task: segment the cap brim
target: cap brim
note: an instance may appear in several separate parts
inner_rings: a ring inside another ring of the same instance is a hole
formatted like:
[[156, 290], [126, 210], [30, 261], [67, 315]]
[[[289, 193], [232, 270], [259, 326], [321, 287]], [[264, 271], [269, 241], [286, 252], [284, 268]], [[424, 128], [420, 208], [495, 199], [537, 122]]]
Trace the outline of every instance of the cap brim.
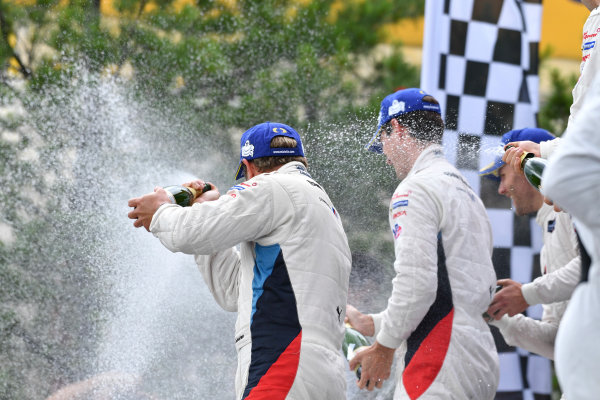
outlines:
[[374, 152], [378, 154], [382, 154], [383, 150], [381, 142], [379, 139], [380, 131], [380, 127], [365, 147], [368, 151], [370, 151]]
[[243, 163], [241, 161], [236, 172], [235, 179], [236, 180], [237, 180], [241, 179], [244, 175]]
[[499, 158], [485, 167], [481, 169], [480, 168], [479, 175], [484, 177], [499, 181], [500, 179], [499, 173], [499, 169], [506, 164], [501, 160], [503, 159]]

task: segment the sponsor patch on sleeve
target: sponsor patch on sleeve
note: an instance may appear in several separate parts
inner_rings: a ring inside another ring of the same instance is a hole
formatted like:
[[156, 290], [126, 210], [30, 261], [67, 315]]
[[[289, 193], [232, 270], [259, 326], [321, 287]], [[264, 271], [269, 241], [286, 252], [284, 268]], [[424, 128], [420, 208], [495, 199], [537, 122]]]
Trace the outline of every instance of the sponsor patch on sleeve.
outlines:
[[228, 190], [227, 194], [235, 199], [237, 196], [236, 192], [237, 193], [244, 190], [258, 186], [257, 182], [248, 183], [244, 182], [239, 183], [233, 186]]
[[394, 194], [392, 198], [392, 207], [391, 205], [392, 210], [397, 208], [400, 207], [404, 207], [408, 206], [408, 199], [412, 192], [412, 190], [409, 190], [405, 193], [394, 193]]
[[400, 210], [398, 211], [393, 213], [392, 215], [392, 219], [395, 219], [402, 216], [406, 216], [407, 215], [407, 211], [405, 210]]
[[396, 224], [392, 230], [392, 234], [393, 233], [395, 239], [397, 239], [400, 235], [402, 231], [402, 227], [400, 225]]
[[235, 185], [230, 188], [229, 190], [234, 190], [241, 191], [246, 189], [258, 186], [258, 184], [257, 182], [253, 182], [250, 184], [249, 184], [245, 182], [241, 182], [241, 183]]
[[409, 196], [412, 192], [413, 191], [409, 190], [405, 193], [394, 193], [392, 200], [394, 200], [404, 198], [408, 198]]
[[548, 222], [547, 231], [548, 233], [552, 233], [555, 229], [556, 220], [552, 220]]
[[403, 200], [395, 201], [392, 205], [392, 209], [395, 209], [399, 207], [403, 207], [408, 206], [408, 199]]

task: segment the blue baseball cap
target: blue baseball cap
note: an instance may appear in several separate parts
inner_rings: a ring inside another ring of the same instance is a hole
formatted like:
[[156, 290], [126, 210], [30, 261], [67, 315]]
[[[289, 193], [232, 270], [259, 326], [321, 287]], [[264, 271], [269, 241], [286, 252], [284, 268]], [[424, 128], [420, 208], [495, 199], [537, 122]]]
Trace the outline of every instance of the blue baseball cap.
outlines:
[[[242, 159], [251, 160], [265, 157], [276, 156], [282, 157], [289, 156], [304, 156], [303, 148], [299, 134], [295, 130], [289, 126], [281, 123], [271, 122], [265, 122], [254, 126], [245, 132], [244, 132], [241, 138], [240, 161], [235, 178], [237, 180], [243, 176], [243, 166]], [[277, 136], [285, 136], [295, 139], [297, 143], [296, 147], [290, 148], [271, 148], [271, 140]]]
[[380, 140], [381, 128], [393, 118], [397, 117], [404, 114], [420, 110], [431, 111], [441, 114], [441, 110], [439, 104], [432, 103], [422, 100], [426, 96], [430, 96], [424, 91], [417, 88], [410, 88], [397, 91], [387, 96], [382, 100], [380, 110], [377, 129], [373, 137], [365, 147], [368, 150], [381, 154], [383, 151]]
[[[524, 128], [522, 129], [512, 130], [506, 133], [502, 136], [501, 143], [502, 147], [511, 142], [524, 141], [530, 141], [538, 143], [555, 139], [555, 136], [543, 129], [539, 128]], [[493, 162], [479, 171], [479, 175], [487, 177], [491, 179], [500, 181], [499, 170], [505, 163], [502, 159], [502, 155], [497, 155]]]

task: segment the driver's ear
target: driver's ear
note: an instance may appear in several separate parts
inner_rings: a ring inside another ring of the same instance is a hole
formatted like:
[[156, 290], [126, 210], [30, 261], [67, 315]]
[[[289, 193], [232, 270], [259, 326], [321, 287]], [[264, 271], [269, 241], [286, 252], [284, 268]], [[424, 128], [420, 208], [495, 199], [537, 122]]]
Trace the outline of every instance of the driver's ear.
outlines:
[[406, 130], [406, 128], [402, 125], [400, 124], [396, 118], [392, 118], [390, 121], [392, 128], [392, 133], [397, 132], [398, 132], [399, 136], [403, 136], [405, 134]]
[[251, 160], [242, 159], [242, 163], [244, 164], [245, 168], [245, 179], [248, 180], [259, 174], [257, 169], [254, 164]]

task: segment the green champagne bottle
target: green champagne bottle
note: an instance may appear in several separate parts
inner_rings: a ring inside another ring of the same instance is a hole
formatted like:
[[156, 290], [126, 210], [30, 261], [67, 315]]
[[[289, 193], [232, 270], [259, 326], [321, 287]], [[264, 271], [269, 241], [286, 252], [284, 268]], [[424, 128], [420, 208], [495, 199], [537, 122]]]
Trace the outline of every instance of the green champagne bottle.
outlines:
[[[545, 167], [548, 161], [539, 157], [535, 157], [534, 153], [528, 153], [526, 152], [521, 155], [521, 161], [520, 166], [528, 182], [535, 188], [540, 192], [541, 184], [541, 178]], [[509, 145], [505, 147], [506, 151], [514, 145]]]
[[[346, 323], [345, 336], [342, 345], [342, 350], [345, 357], [349, 361], [353, 358], [357, 351], [358, 351], [363, 347], [370, 346], [369, 341], [359, 332], [355, 329], [348, 323]], [[361, 366], [359, 365], [355, 370], [356, 375], [359, 380], [361, 379]]]
[[522, 168], [526, 178], [531, 185], [539, 191], [540, 191], [542, 180], [541, 180], [544, 169], [547, 164], [547, 160], [543, 159], [539, 157], [530, 157], [532, 158], [527, 158], [523, 161]]
[[177, 204], [184, 207], [191, 206], [193, 202], [197, 197], [211, 189], [210, 184], [206, 183], [202, 190], [200, 192], [190, 187], [179, 185], [166, 186], [164, 188], [167, 192], [172, 203]]
[[[482, 315], [485, 321], [488, 323], [494, 320], [495, 319], [486, 312], [485, 311]], [[501, 285], [497, 285], [495, 291], [496, 293], [500, 291], [502, 288], [502, 286]], [[490, 286], [490, 295], [492, 290]]]

